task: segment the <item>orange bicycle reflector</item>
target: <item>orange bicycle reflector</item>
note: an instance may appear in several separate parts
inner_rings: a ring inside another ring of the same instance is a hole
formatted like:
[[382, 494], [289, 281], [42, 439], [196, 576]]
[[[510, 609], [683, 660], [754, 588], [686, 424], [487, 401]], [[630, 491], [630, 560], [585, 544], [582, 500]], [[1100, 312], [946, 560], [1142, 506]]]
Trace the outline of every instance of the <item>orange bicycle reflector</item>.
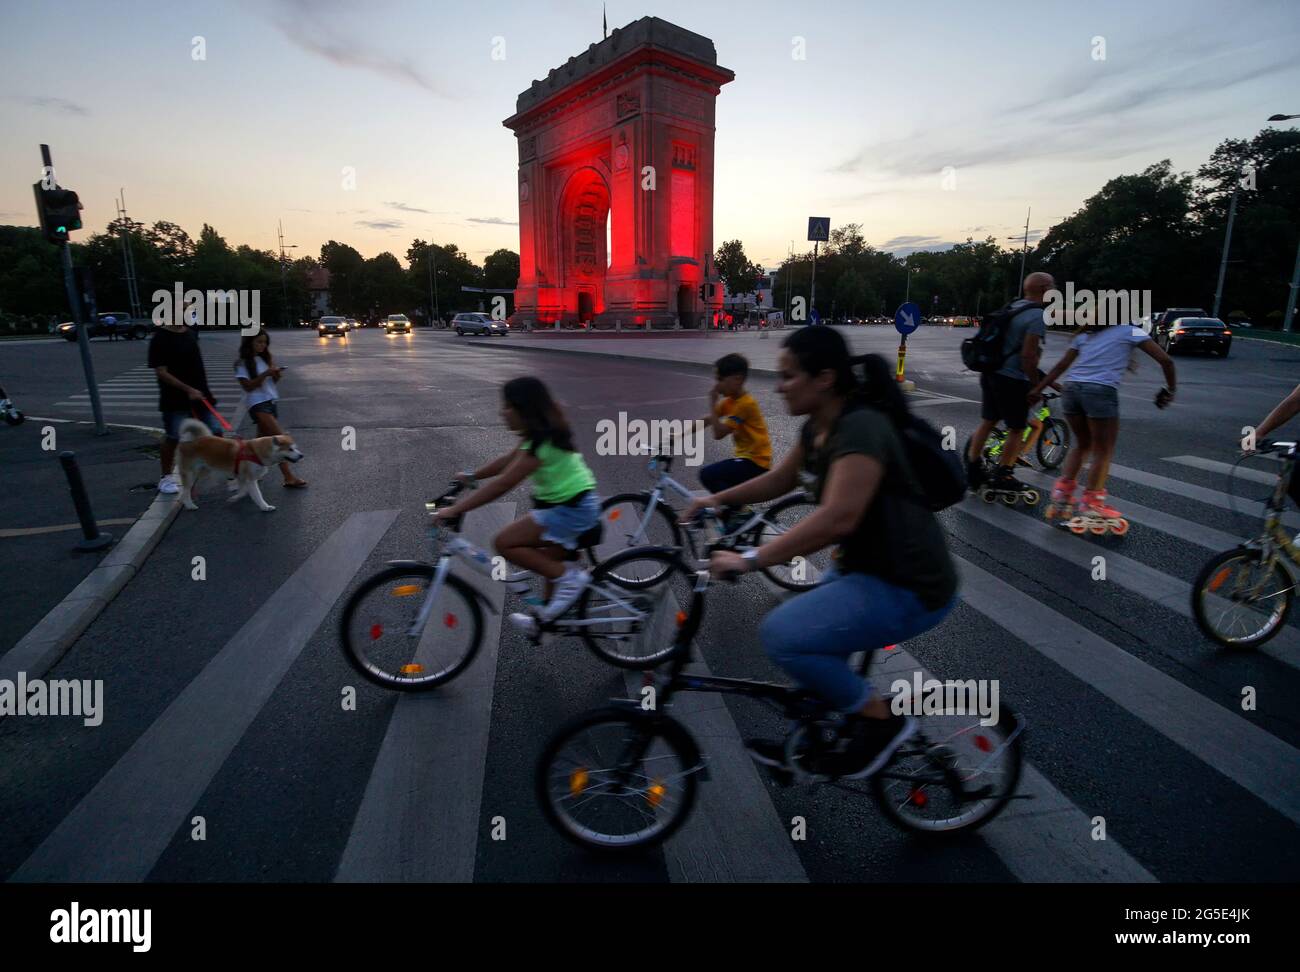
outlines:
[[609, 512], [608, 517], [609, 521], [615, 521], [619, 519], [621, 514], [621, 511], [617, 509], [614, 509]]
[[684, 624], [687, 618], [686, 612], [680, 610], [675, 614], [676, 624], [679, 628]]
[[404, 675], [414, 675], [422, 673], [424, 670], [424, 665], [417, 663], [410, 663], [400, 667], [400, 673]]
[[584, 769], [580, 768], [575, 770], [570, 774], [569, 783], [569, 788], [571, 796], [578, 796], [585, 790], [589, 782], [589, 773]]
[[1208, 587], [1211, 592], [1217, 591], [1229, 577], [1231, 571], [1231, 567], [1224, 567], [1217, 573], [1213, 577]]
[[648, 789], [646, 793], [646, 798], [652, 807], [658, 807], [666, 794], [666, 788], [662, 781], [657, 780]]
[[419, 585], [413, 584], [395, 586], [391, 592], [392, 596], [397, 597], [405, 597], [417, 594], [421, 589]]

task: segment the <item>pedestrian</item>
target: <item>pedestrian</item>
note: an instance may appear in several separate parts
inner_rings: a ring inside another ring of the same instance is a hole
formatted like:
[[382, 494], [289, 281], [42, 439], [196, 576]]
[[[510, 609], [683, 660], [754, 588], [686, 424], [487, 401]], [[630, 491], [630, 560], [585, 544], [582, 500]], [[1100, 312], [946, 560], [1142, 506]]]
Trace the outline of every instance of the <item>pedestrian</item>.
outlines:
[[1028, 274], [1023, 283], [1024, 297], [1014, 301], [996, 313], [1007, 317], [1001, 350], [1003, 363], [996, 371], [981, 373], [981, 422], [970, 440], [966, 457], [969, 481], [972, 488], [980, 487], [984, 474], [980, 459], [988, 437], [1000, 422], [1006, 426], [1007, 434], [998, 465], [991, 475], [988, 486], [991, 491], [1019, 495], [1029, 487], [1014, 478], [1013, 468], [1024, 444], [1024, 431], [1028, 423], [1030, 375], [1037, 376], [1046, 330], [1044, 295], [1056, 285], [1051, 275], [1042, 271]]
[[[235, 375], [244, 391], [243, 404], [261, 436], [283, 435], [284, 431], [278, 423], [278, 382], [285, 369], [275, 364], [269, 349], [270, 333], [261, 329], [257, 334], [242, 336], [238, 357], [234, 363]], [[304, 488], [308, 482], [295, 475], [289, 462], [279, 463], [284, 487], [289, 488]]]
[[1163, 410], [1175, 397], [1176, 375], [1173, 361], [1139, 325], [1087, 325], [1072, 341], [1064, 356], [1029, 393], [1029, 404], [1037, 402], [1043, 389], [1066, 373], [1069, 377], [1061, 396], [1062, 409], [1078, 446], [1068, 454], [1054, 487], [1047, 515], [1049, 519], [1072, 519], [1076, 513], [1074, 499], [1077, 478], [1085, 461], [1091, 458], [1088, 479], [1081, 508], [1076, 510], [1086, 528], [1123, 534], [1128, 525], [1120, 513], [1106, 504], [1106, 482], [1119, 431], [1119, 407], [1118, 388], [1129, 368], [1133, 349], [1140, 349], [1161, 364], [1166, 384], [1155, 396], [1155, 404]]
[[155, 372], [159, 388], [159, 408], [162, 414], [164, 437], [160, 450], [161, 475], [157, 491], [166, 494], [180, 493], [180, 482], [173, 469], [178, 440], [180, 422], [192, 417], [202, 420], [217, 437], [223, 435], [214, 410], [217, 403], [208, 386], [196, 328], [181, 321], [156, 328], [149, 345], [147, 363]]

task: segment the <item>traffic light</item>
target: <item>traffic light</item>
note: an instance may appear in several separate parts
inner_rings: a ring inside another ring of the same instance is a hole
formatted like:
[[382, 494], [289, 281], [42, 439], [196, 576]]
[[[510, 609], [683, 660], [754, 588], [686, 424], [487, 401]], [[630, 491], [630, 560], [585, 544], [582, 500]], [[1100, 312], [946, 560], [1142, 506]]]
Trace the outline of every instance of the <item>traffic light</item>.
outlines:
[[61, 188], [46, 189], [38, 182], [33, 185], [42, 233], [49, 242], [59, 245], [68, 242], [68, 235], [71, 230], [78, 230], [82, 228], [80, 213], [82, 206], [75, 191]]
[[701, 283], [698, 290], [699, 296], [701, 302], [707, 302], [706, 289], [706, 285], [703, 283]]
[[763, 301], [763, 296], [761, 290], [756, 293], [756, 305], [761, 305]]

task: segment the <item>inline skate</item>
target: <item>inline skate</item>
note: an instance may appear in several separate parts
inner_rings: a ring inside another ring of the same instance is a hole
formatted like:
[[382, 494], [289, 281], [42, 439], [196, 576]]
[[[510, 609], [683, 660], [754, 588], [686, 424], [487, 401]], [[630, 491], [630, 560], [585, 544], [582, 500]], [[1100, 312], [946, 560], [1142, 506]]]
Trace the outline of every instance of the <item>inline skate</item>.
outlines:
[[1065, 525], [1074, 518], [1077, 512], [1077, 506], [1075, 498], [1076, 481], [1060, 478], [1054, 483], [1049, 504], [1045, 512], [1045, 518], [1050, 522]]
[[1119, 511], [1106, 504], [1106, 492], [1102, 490], [1084, 490], [1083, 501], [1078, 511], [1069, 521], [1068, 525], [1071, 531], [1081, 535], [1088, 532], [1098, 535], [1110, 534], [1121, 536], [1128, 532], [1129, 524]]
[[998, 466], [978, 488], [979, 496], [987, 503], [994, 503], [999, 499], [1008, 506], [1014, 506], [1018, 501], [1030, 506], [1038, 505], [1041, 497], [1037, 490], [1025, 483], [1016, 480], [1008, 468]]

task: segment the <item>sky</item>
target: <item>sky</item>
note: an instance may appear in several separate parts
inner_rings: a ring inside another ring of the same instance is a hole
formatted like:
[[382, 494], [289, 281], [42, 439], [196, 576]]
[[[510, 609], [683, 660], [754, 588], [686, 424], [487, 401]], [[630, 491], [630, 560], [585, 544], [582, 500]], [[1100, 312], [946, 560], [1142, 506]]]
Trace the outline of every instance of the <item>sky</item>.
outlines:
[[[205, 221], [233, 243], [275, 250], [279, 221], [294, 255], [315, 255], [329, 238], [349, 243], [368, 257], [387, 250], [401, 258], [413, 238], [456, 244], [477, 261], [499, 247], [518, 250], [515, 137], [502, 126], [521, 90], [601, 37], [601, 3], [588, 0], [454, 2], [391, 0], [134, 0], [83, 2], [0, 0], [0, 224], [36, 225], [31, 185], [40, 177], [39, 142], [51, 144], [59, 183], [77, 189], [85, 206], [83, 238], [112, 220], [119, 188], [133, 220], [176, 222], [196, 238]], [[845, 2], [611, 2], [606, 4], [610, 29], [652, 14], [713, 39], [720, 63], [737, 74], [717, 98], [714, 244], [737, 237], [758, 264], [774, 267], [792, 245], [803, 251], [808, 215], [861, 224], [868, 243], [899, 254], [992, 235], [1011, 248], [1029, 223], [1031, 242], [1115, 177], [1169, 158], [1177, 171], [1194, 171], [1224, 138], [1252, 138], [1274, 113], [1300, 114], [1300, 4], [1294, 0], [1141, 2], [1104, 0]]]

